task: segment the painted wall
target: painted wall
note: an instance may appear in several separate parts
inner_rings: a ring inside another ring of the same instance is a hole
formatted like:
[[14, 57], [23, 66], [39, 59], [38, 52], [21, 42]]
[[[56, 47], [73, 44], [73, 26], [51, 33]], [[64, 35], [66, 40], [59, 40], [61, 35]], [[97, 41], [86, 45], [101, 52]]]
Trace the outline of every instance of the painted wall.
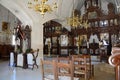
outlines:
[[[12, 44], [12, 36], [13, 28], [17, 26], [18, 20], [11, 12], [1, 5], [0, 6], [0, 44]], [[3, 22], [4, 24], [9, 23], [5, 26], [8, 26], [6, 28], [8, 29], [3, 29], [4, 27], [3, 26]]]

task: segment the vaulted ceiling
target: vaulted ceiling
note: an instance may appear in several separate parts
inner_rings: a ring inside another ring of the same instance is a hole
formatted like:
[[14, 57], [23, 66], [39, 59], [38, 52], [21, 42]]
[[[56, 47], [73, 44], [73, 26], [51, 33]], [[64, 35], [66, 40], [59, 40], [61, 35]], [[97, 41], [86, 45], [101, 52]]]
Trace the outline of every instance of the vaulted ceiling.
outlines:
[[[22, 23], [30, 25], [33, 25], [35, 23], [40, 23], [42, 24], [46, 22], [46, 21], [53, 20], [60, 22], [60, 23], [65, 20], [66, 17], [70, 17], [72, 12], [73, 6], [73, 2], [74, 4], [74, 8], [78, 10], [80, 10], [83, 5], [84, 1], [85, 0], [73, 0], [75, 1], [71, 0], [48, 0], [48, 4], [51, 4], [51, 6], [53, 2], [57, 2], [57, 6], [58, 6], [57, 10], [56, 10], [49, 14], [50, 13], [45, 14], [44, 19], [43, 16], [40, 15], [40, 13], [36, 13], [36, 12], [28, 8], [28, 3], [30, 0], [4, 0], [0, 0], [0, 4], [2, 5], [12, 12], [15, 16], [19, 18]], [[118, 9], [120, 5], [120, 0], [100, 0], [103, 1], [111, 2], [117, 6]], [[35, 0], [31, 0], [32, 1], [33, 1]]]

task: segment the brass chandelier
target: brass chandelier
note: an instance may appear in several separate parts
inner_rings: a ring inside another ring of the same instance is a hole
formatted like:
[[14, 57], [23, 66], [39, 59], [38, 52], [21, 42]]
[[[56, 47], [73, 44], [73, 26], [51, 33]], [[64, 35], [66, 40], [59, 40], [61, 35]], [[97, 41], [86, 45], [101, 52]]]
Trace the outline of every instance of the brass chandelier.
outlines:
[[54, 7], [54, 9], [57, 8], [57, 4], [55, 2], [52, 6], [48, 4], [47, 3], [48, 0], [33, 0], [33, 4], [32, 2], [28, 2], [28, 8], [35, 10], [37, 12], [41, 12], [39, 13], [43, 16], [46, 14], [44, 13], [51, 12], [52, 12]]
[[79, 18], [79, 15], [75, 16], [74, 15], [71, 17], [67, 18], [67, 24], [74, 28], [75, 28], [79, 27], [87, 29], [89, 27], [88, 20], [83, 19], [83, 17], [81, 15]]
[[74, 7], [74, 0], [73, 1], [73, 10], [72, 17], [67, 18], [67, 24], [71, 26], [72, 28], [76, 28], [79, 27], [87, 29], [89, 27], [88, 20], [84, 19], [83, 16], [75, 15], [75, 14], [74, 10], [75, 12]]

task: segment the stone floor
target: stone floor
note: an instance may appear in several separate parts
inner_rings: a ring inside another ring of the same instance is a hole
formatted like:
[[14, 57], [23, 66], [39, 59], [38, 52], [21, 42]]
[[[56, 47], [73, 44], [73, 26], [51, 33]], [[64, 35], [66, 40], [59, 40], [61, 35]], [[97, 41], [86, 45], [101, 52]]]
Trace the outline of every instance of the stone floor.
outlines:
[[[14, 69], [14, 67], [10, 67], [9, 65], [9, 61], [0, 61], [0, 80], [42, 80], [41, 77], [41, 72], [40, 74], [41, 69], [40, 71], [40, 65], [38, 69], [36, 68], [33, 69], [35, 70], [27, 69], [23, 69], [19, 67], [15, 67]], [[115, 76], [114, 69], [113, 67], [109, 66], [109, 64], [105, 63], [98, 63], [94, 65], [94, 78], [91, 80], [115, 80]]]
[[115, 75], [114, 68], [109, 65], [110, 64], [102, 63], [98, 63], [100, 64], [95, 64], [94, 69], [94, 76], [93, 80], [115, 80]]

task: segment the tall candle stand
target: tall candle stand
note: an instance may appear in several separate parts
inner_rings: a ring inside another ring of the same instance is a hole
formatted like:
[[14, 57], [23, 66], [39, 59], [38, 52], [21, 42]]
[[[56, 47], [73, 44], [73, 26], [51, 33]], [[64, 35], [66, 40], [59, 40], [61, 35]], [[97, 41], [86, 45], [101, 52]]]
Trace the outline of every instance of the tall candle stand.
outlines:
[[48, 56], [51, 56], [50, 51], [50, 41], [48, 41]]
[[78, 51], [78, 55], [80, 52], [80, 39], [78, 37], [77, 43]]

